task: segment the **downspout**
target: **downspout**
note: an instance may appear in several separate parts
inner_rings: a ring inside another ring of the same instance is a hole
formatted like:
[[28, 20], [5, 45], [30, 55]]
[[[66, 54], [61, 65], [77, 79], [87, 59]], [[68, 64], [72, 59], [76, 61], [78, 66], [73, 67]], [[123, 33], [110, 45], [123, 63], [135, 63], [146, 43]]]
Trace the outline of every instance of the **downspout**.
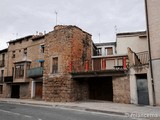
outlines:
[[156, 102], [155, 93], [154, 81], [153, 76], [153, 72], [152, 63], [151, 52], [150, 39], [150, 34], [149, 30], [150, 32], [149, 25], [148, 12], [148, 7], [147, 0], [145, 0], [145, 6], [146, 20], [147, 34], [148, 38], [148, 42], [149, 56], [149, 63], [150, 67], [151, 79], [152, 86], [153, 98], [153, 106], [156, 106]]

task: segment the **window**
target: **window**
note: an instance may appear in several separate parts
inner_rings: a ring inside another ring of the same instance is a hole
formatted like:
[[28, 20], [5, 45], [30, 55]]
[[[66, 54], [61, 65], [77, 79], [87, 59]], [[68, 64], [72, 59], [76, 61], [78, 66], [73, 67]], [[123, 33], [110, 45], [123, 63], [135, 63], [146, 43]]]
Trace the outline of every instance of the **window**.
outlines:
[[15, 66], [15, 78], [20, 78], [24, 77], [24, 64], [19, 64]]
[[41, 45], [41, 53], [44, 53], [44, 47], [45, 49], [44, 45]]
[[58, 72], [58, 57], [54, 57], [53, 59], [52, 57], [52, 72], [53, 74]]
[[27, 48], [25, 48], [24, 51], [24, 56], [27, 56]]
[[106, 49], [105, 47], [106, 55], [113, 55], [113, 48], [111, 47], [107, 47]]
[[98, 48], [97, 51], [98, 56], [101, 56], [102, 54], [102, 48]]
[[12, 51], [12, 58], [15, 58], [15, 51]]
[[1, 76], [3, 79], [4, 75], [4, 70], [1, 70]]
[[0, 85], [0, 94], [3, 94], [3, 85]]
[[27, 70], [31, 68], [30, 67], [31, 63], [27, 63], [26, 66], [26, 68]]
[[12, 76], [14, 76], [14, 67], [12, 67]]
[[5, 54], [2, 54], [2, 61], [6, 60], [5, 59]]
[[44, 62], [40, 62], [40, 67], [44, 67]]
[[123, 59], [118, 59], [117, 62], [118, 67], [119, 66], [123, 66]]
[[2, 84], [4, 75], [4, 70], [1, 70], [0, 81]]

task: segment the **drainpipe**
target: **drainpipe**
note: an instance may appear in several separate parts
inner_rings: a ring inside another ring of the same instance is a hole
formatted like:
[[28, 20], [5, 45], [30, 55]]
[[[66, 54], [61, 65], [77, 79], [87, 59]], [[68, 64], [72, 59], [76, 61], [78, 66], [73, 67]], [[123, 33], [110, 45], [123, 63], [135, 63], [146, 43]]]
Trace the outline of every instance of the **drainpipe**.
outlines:
[[149, 25], [148, 12], [148, 7], [147, 0], [145, 0], [145, 5], [146, 19], [146, 24], [147, 30], [148, 42], [149, 56], [149, 63], [150, 67], [151, 79], [152, 85], [153, 99], [153, 106], [156, 106], [156, 102], [155, 93], [154, 81], [153, 76], [153, 72], [152, 63], [151, 52], [150, 39], [150, 34], [149, 30], [150, 32]]

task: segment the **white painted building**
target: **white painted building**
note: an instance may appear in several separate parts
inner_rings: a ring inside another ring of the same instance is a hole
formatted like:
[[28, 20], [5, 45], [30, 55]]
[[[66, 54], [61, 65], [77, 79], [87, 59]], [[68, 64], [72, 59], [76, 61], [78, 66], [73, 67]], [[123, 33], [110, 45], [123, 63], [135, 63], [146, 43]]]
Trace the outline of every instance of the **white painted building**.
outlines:
[[133, 104], [149, 105], [153, 105], [153, 101], [152, 84], [150, 78], [149, 63], [148, 50], [148, 46], [147, 35], [145, 31], [140, 31], [142, 32], [135, 32], [119, 33], [117, 34], [116, 45], [117, 54], [128, 54], [129, 62], [129, 70], [130, 88], [130, 93], [131, 101], [129, 101]]
[[104, 56], [111, 55], [115, 55], [116, 54], [115, 51], [115, 47], [116, 43], [114, 42], [110, 42], [106, 43], [95, 43], [95, 44], [97, 48], [98, 57], [99, 56]]

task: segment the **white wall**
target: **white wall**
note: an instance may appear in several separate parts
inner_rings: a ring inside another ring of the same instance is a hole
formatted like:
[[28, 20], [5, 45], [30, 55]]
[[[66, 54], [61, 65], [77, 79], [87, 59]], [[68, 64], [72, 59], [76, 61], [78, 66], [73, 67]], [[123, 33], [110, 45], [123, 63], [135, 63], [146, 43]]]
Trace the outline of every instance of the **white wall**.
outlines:
[[145, 37], [140, 37], [137, 35], [133, 36], [118, 36], [117, 39], [117, 44], [116, 51], [117, 49], [117, 54], [127, 54], [127, 47], [130, 47], [133, 51], [137, 53], [139, 52], [148, 51], [148, 45], [147, 38]]

